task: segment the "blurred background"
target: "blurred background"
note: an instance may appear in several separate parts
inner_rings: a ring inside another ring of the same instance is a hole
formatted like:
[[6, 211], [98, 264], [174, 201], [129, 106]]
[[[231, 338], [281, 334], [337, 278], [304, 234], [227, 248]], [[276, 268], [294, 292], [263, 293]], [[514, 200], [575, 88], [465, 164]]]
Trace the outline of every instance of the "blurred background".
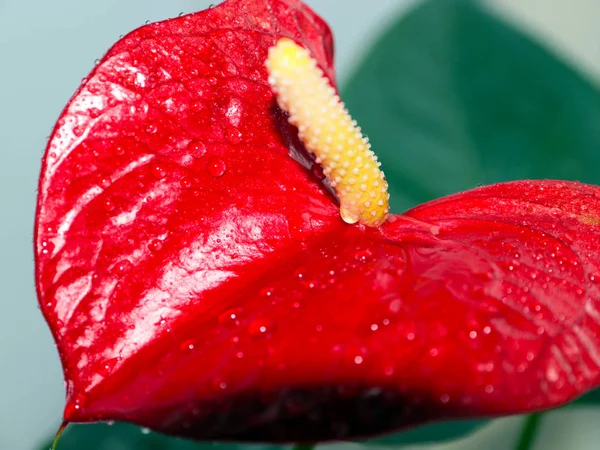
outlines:
[[[211, 2], [202, 0], [102, 0], [61, 0], [24, 2], [17, 0], [0, 0], [0, 275], [2, 290], [0, 321], [0, 450], [29, 450], [38, 448], [56, 429], [60, 421], [64, 398], [61, 368], [50, 334], [38, 310], [33, 281], [32, 231], [38, 171], [46, 140], [62, 108], [99, 57], [122, 35], [148, 21], [156, 21], [205, 8]], [[572, 66], [583, 78], [596, 85], [600, 75], [600, 3], [596, 0], [572, 0], [568, 2], [551, 2], [547, 0], [489, 0], [483, 5], [527, 33]], [[336, 38], [336, 61], [340, 85], [344, 87], [382, 31], [394, 23], [419, 2], [414, 0], [312, 0], [307, 2], [330, 23]], [[545, 416], [535, 449], [553, 449], [594, 450], [600, 448], [600, 408], [581, 408], [557, 411]], [[521, 430], [522, 418], [514, 417], [496, 421], [459, 442], [402, 448], [459, 449], [512, 449]], [[105, 450], [120, 450], [115, 445]], [[424, 37], [430, 31], [422, 29]]]

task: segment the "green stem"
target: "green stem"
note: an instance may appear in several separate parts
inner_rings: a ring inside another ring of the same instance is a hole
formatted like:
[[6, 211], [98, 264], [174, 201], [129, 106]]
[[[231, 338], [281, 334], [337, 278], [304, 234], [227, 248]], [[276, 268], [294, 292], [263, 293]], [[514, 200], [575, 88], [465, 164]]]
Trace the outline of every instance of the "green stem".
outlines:
[[52, 445], [51, 450], [56, 450], [57, 448], [58, 442], [62, 434], [68, 425], [68, 422], [63, 422], [60, 427], [55, 436], [55, 438]]
[[292, 450], [312, 450], [315, 448], [315, 444], [295, 444], [292, 448]]
[[541, 424], [541, 420], [543, 413], [536, 413], [530, 415], [526, 417], [523, 427], [522, 432], [515, 450], [532, 450]]

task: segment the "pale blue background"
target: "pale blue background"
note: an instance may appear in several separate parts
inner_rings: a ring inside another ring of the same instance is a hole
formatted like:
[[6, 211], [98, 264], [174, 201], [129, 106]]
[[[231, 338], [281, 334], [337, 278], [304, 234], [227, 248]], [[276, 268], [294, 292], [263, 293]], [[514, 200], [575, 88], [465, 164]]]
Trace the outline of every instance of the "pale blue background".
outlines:
[[[46, 140], [60, 111], [94, 63], [119, 36], [141, 25], [147, 20], [154, 21], [205, 8], [210, 2], [202, 0], [42, 0], [26, 2], [19, 0], [0, 0], [0, 289], [0, 450], [32, 450], [42, 439], [55, 431], [60, 420], [63, 403], [62, 373], [50, 335], [37, 308], [33, 283], [32, 230], [38, 170]], [[533, 27], [536, 33], [550, 38], [552, 43], [593, 77], [600, 72], [600, 32], [596, 24], [600, 9], [598, 0], [577, 0], [550, 7], [550, 0], [499, 0], [491, 3], [513, 19]], [[308, 2], [329, 21], [336, 35], [338, 72], [342, 81], [370, 41], [395, 14], [412, 4], [414, 0], [313, 0]], [[600, 448], [600, 412], [584, 411], [567, 417], [564, 413], [554, 413], [547, 421], [537, 449], [575, 449], [590, 450]], [[461, 449], [511, 449], [521, 418], [512, 418], [498, 423], [460, 445]], [[441, 450], [459, 446], [435, 446]]]

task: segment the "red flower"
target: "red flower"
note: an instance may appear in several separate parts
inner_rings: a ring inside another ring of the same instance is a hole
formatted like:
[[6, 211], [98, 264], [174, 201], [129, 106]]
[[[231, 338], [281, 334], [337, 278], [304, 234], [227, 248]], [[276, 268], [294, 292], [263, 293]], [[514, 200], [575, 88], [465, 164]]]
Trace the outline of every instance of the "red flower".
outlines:
[[339, 205], [284, 113], [277, 108], [264, 66], [268, 49], [285, 36], [307, 47], [332, 81], [332, 37], [326, 24], [299, 0], [230, 0], [206, 11], [142, 27], [119, 41], [85, 80], [60, 117], [44, 157], [36, 218], [36, 279], [40, 304], [58, 345], [67, 384], [66, 421], [125, 420], [167, 433], [194, 438], [251, 441], [312, 441], [374, 435], [435, 419], [499, 415], [549, 408], [566, 402], [599, 384], [600, 344], [600, 188], [576, 183], [525, 181], [490, 186], [444, 198], [395, 216], [378, 228], [346, 224], [339, 218]]

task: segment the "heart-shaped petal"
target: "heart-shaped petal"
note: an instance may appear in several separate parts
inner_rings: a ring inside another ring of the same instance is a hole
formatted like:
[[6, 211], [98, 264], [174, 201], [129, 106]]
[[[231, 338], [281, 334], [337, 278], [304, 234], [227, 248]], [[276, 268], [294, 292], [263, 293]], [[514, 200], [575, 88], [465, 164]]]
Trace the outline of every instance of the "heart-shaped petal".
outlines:
[[335, 201], [272, 97], [264, 67], [267, 50], [281, 37], [290, 37], [306, 46], [332, 80], [331, 36], [326, 25], [298, 0], [230, 0], [207, 11], [140, 28], [115, 45], [80, 88], [63, 113], [52, 136], [42, 169], [36, 227], [36, 277], [41, 308], [53, 331], [63, 361], [68, 395], [65, 417], [68, 421], [125, 420], [173, 434], [195, 438], [252, 441], [313, 441], [372, 435], [439, 418], [499, 415], [550, 407], [565, 402], [598, 383], [598, 310], [600, 190], [592, 186], [559, 182], [519, 182], [482, 188], [426, 204], [373, 229], [342, 223]]
[[[263, 64], [269, 47], [282, 35], [304, 42], [331, 75], [331, 37], [328, 27], [299, 1], [230, 1], [207, 11], [143, 27], [117, 42], [82, 85], [61, 116], [54, 131], [43, 164], [36, 226], [37, 276], [41, 306], [53, 329], [64, 363], [70, 393], [90, 390], [139, 349], [173, 326], [178, 317], [204, 303], [206, 293], [234, 282], [243, 286], [264, 273], [248, 265], [301, 247], [303, 240], [319, 233], [321, 229], [340, 225], [337, 209], [328, 193], [309, 170], [312, 161], [294, 141], [295, 133], [275, 104]], [[136, 325], [127, 318], [134, 316], [144, 320]]]

